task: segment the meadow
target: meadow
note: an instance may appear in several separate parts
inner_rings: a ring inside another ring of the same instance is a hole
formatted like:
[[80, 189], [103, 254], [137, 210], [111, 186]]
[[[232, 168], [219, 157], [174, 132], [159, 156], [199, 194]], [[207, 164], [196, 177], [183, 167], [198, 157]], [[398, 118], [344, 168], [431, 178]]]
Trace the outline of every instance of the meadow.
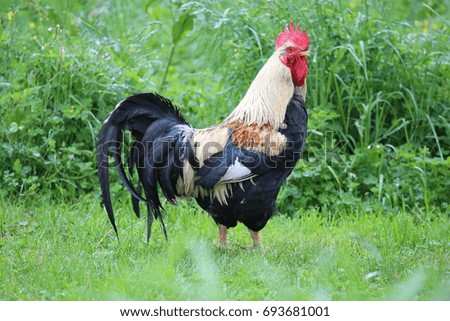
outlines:
[[6, 234], [1, 240], [2, 256], [0, 260], [2, 285], [0, 293], [2, 299], [11, 300], [449, 300], [448, 281], [448, 220], [439, 214], [374, 211], [367, 213], [357, 209], [343, 214], [328, 212], [328, 217], [314, 210], [302, 211], [294, 217], [275, 216], [262, 233], [264, 246], [261, 250], [245, 251], [239, 247], [251, 243], [247, 230], [241, 226], [230, 231], [230, 247], [222, 250], [218, 246], [218, 232], [214, 222], [192, 204], [183, 204], [180, 208], [168, 207], [166, 213], [169, 240], [165, 241], [162, 231], [156, 227], [149, 244], [145, 240], [146, 221], [136, 219], [125, 206], [120, 207], [118, 221], [120, 241], [115, 238], [106, 217], [97, 206], [92, 206], [92, 198], [83, 198], [76, 203], [62, 204], [43, 199], [30, 206], [12, 204], [2, 208], [0, 214]]
[[[450, 198], [450, 92], [447, 79], [450, 72], [448, 8], [445, 1], [325, 1], [143, 1], [34, 1], [6, 0], [0, 6], [0, 300], [450, 300], [450, 228], [448, 203]], [[250, 243], [249, 235], [242, 225], [230, 231], [230, 248], [219, 249], [216, 224], [192, 201], [181, 201], [176, 208], [167, 203], [165, 213], [169, 238], [166, 242], [156, 223], [150, 243], [145, 242], [145, 220], [134, 217], [128, 195], [118, 182], [112, 186], [120, 238], [115, 237], [101, 204], [95, 164], [96, 137], [102, 122], [118, 101], [135, 92], [157, 92], [171, 99], [194, 127], [204, 127], [222, 121], [239, 101], [257, 71], [271, 54], [275, 37], [292, 18], [309, 32], [311, 39], [308, 85], [309, 132], [305, 154], [279, 194], [278, 211], [262, 232], [263, 249], [245, 252], [239, 247]]]

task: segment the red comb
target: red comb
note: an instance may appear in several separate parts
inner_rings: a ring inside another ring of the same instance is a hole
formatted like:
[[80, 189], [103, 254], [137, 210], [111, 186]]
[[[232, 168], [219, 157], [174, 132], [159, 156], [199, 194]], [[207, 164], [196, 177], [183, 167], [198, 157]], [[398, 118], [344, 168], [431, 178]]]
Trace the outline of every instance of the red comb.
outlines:
[[291, 20], [289, 27], [285, 28], [284, 32], [280, 33], [276, 41], [276, 48], [280, 47], [288, 41], [290, 41], [304, 50], [308, 50], [307, 49], [309, 45], [309, 38], [306, 33], [305, 31], [300, 31], [300, 27], [295, 28], [294, 22], [292, 21]]

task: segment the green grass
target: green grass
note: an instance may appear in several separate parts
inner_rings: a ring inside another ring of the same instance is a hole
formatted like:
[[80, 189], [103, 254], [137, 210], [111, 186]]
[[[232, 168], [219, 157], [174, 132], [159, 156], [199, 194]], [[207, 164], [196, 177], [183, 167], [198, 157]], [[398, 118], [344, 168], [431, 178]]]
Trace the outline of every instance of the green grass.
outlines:
[[315, 211], [300, 211], [296, 217], [275, 216], [262, 233], [264, 244], [263, 250], [245, 251], [239, 247], [250, 243], [250, 237], [243, 226], [230, 230], [230, 248], [220, 250], [217, 245], [218, 231], [212, 219], [191, 203], [182, 203], [179, 207], [167, 206], [168, 243], [164, 240], [159, 226], [155, 223], [153, 239], [145, 243], [145, 221], [135, 218], [126, 200], [117, 208], [120, 243], [113, 234], [105, 213], [90, 196], [71, 204], [59, 204], [45, 198], [25, 205], [7, 201], [0, 208], [1, 237], [0, 242], [0, 299], [5, 300], [331, 300], [449, 300], [449, 218], [442, 213], [414, 213], [355, 210], [347, 213], [319, 213]]

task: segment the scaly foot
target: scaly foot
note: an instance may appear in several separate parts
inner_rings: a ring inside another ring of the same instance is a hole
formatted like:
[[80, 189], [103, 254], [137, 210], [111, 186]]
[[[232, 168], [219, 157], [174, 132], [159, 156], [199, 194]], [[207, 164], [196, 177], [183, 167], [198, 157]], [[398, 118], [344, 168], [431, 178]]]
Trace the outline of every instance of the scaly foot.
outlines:
[[221, 224], [218, 224], [219, 230], [219, 248], [226, 248], [227, 246], [227, 227]]
[[247, 250], [252, 250], [256, 249], [261, 248], [261, 240], [259, 234], [259, 232], [253, 231], [249, 229], [249, 231], [253, 241], [253, 245], [249, 246], [245, 246], [241, 247], [242, 249]]

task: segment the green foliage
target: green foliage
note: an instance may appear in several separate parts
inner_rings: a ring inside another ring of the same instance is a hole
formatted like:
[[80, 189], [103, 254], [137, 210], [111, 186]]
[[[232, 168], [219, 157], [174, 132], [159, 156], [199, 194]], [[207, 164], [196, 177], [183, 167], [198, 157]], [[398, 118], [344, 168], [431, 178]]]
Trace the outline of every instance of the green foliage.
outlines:
[[281, 192], [279, 203], [279, 211], [295, 214], [299, 208], [350, 208], [356, 205], [373, 208], [380, 204], [386, 208], [411, 209], [417, 207], [447, 209], [450, 195], [448, 185], [450, 138], [449, 89], [448, 26], [444, 1], [435, 0], [420, 6], [409, 1], [392, 2], [384, 1], [325, 1], [315, 2], [263, 1], [240, 2], [228, 1], [137, 1], [131, 6], [125, 1], [23, 1], [2, 1], [0, 8], [0, 107], [0, 178], [3, 194], [33, 197], [49, 189], [57, 197], [70, 198], [97, 190], [95, 163], [96, 137], [102, 122], [118, 101], [133, 92], [159, 91], [182, 107], [182, 112], [195, 127], [203, 127], [219, 122], [226, 117], [242, 96], [256, 73], [273, 50], [273, 41], [295, 12], [296, 19], [311, 36], [310, 74], [308, 80], [309, 135], [304, 157]]
[[[16, 10], [10, 20], [3, 20], [1, 59], [4, 67], [0, 76], [2, 89], [0, 100], [2, 106], [0, 123], [2, 175], [2, 186], [7, 192], [32, 195], [43, 189], [56, 189], [60, 195], [71, 196], [81, 190], [89, 190], [95, 182], [94, 159], [96, 134], [99, 124], [97, 117], [99, 111], [107, 108], [114, 103], [112, 96], [118, 92], [117, 87], [110, 79], [117, 76], [117, 68], [109, 67], [110, 71], [100, 70], [95, 66], [105, 57], [94, 49], [101, 49], [93, 47], [82, 55], [73, 50], [81, 43], [85, 43], [87, 39], [79, 33], [75, 34], [58, 24], [54, 24], [53, 10], [46, 10], [32, 2], [28, 6]], [[20, 18], [31, 17], [29, 25], [22, 25]]]
[[300, 163], [297, 168], [289, 178], [285, 187], [281, 192], [279, 206], [284, 211], [294, 214], [297, 208], [339, 208], [343, 210], [348, 210], [357, 206], [368, 209], [375, 208], [381, 205], [386, 209], [400, 209], [405, 210], [417, 207], [422, 207], [428, 210], [434, 207], [444, 210], [448, 210], [448, 191], [450, 187], [448, 176], [450, 165], [450, 158], [444, 160], [430, 157], [430, 152], [425, 148], [421, 150], [420, 154], [406, 145], [396, 149], [391, 145], [376, 144], [364, 149], [358, 149], [355, 154], [334, 154], [333, 149], [326, 147], [325, 154], [317, 154], [317, 151], [311, 151], [311, 146], [305, 153], [307, 159]]

